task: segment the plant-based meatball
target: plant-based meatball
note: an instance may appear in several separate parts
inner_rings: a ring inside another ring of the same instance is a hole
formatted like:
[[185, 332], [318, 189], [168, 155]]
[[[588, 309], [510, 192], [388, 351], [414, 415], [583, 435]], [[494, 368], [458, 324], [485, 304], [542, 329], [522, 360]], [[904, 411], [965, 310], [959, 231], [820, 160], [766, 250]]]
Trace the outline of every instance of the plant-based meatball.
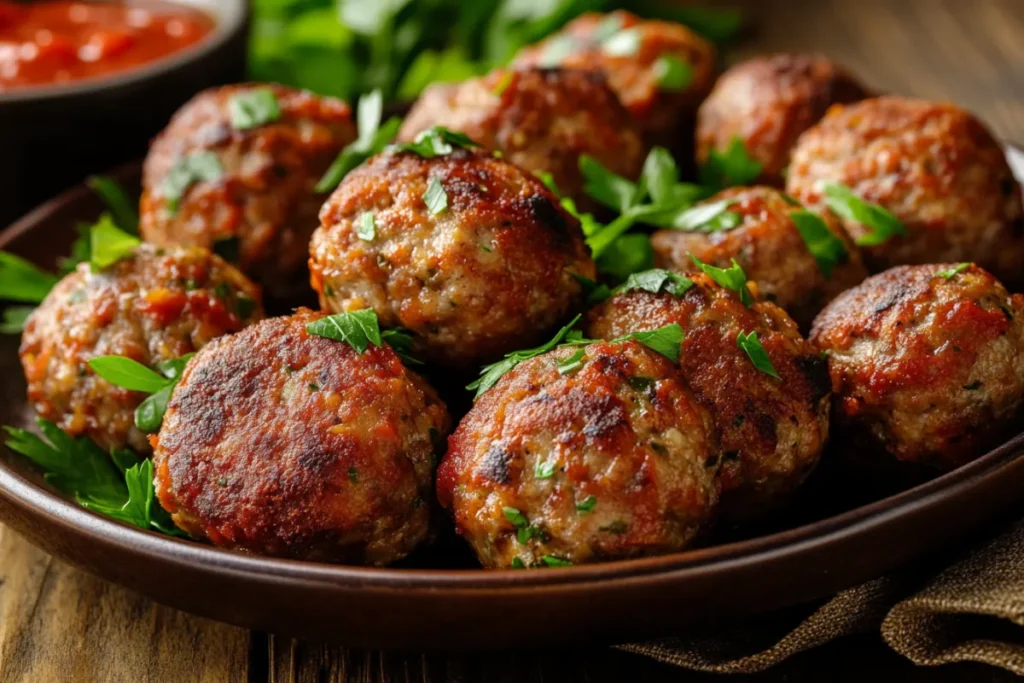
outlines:
[[639, 175], [644, 161], [644, 144], [634, 122], [599, 73], [555, 69], [515, 71], [499, 69], [484, 77], [457, 84], [436, 84], [425, 91], [404, 121], [398, 138], [410, 141], [421, 131], [437, 125], [462, 132], [489, 150], [500, 150], [506, 159], [529, 171], [549, 171], [562, 193], [575, 199], [584, 209], [593, 209], [583, 190], [583, 182], [578, 163], [581, 155], [588, 154], [617, 174], [632, 179]]
[[72, 436], [88, 436], [105, 450], [129, 447], [146, 456], [151, 450], [146, 436], [134, 426], [134, 412], [146, 395], [114, 386], [94, 373], [87, 363], [92, 358], [108, 355], [126, 356], [149, 367], [193, 353], [216, 337], [240, 330], [263, 317], [259, 289], [233, 267], [204, 249], [179, 247], [164, 249], [142, 244], [133, 255], [99, 272], [84, 263], [61, 281], [27, 321], [21, 343], [20, 356], [28, 386], [28, 398], [41, 417], [55, 422]]
[[681, 271], [694, 271], [696, 267], [689, 254], [716, 267], [728, 268], [735, 258], [750, 279], [758, 282], [759, 295], [785, 309], [805, 331], [823, 306], [843, 291], [863, 281], [867, 276], [859, 251], [829, 212], [823, 212], [816, 220], [800, 207], [794, 206], [778, 191], [765, 187], [727, 189], [697, 207], [719, 206], [722, 210], [710, 222], [691, 231], [661, 230], [651, 237], [658, 266]]
[[[819, 124], [804, 133], [794, 150], [787, 183], [789, 193], [810, 206], [823, 203], [822, 184], [827, 181], [842, 183], [863, 199], [880, 205], [900, 219], [910, 235], [894, 237], [882, 244], [864, 248], [865, 262], [874, 273], [896, 265], [971, 261], [985, 268], [1014, 288], [1024, 283], [1024, 215], [1020, 188], [1007, 163], [1003, 151], [986, 128], [972, 115], [952, 105], [885, 96], [846, 106], [834, 106]], [[856, 241], [868, 236], [872, 229], [859, 222], [845, 219], [844, 226]]]
[[321, 211], [321, 226], [312, 239], [310, 265], [313, 284], [324, 310], [334, 312], [373, 308], [383, 327], [405, 327], [413, 333], [414, 354], [449, 367], [466, 369], [500, 358], [503, 354], [539, 343], [580, 303], [582, 288], [574, 275], [594, 278], [595, 270], [577, 221], [562, 208], [557, 198], [532, 174], [484, 152], [456, 148], [449, 154], [425, 158], [414, 152], [393, 150], [376, 157], [349, 174]]
[[216, 545], [265, 555], [322, 561], [383, 565], [404, 557], [428, 536], [436, 442], [447, 433], [451, 422], [444, 404], [419, 376], [405, 368], [392, 348], [371, 346], [362, 353], [345, 343], [309, 334], [306, 326], [323, 316], [304, 309], [289, 317], [269, 319], [240, 333], [209, 344], [189, 363], [169, 403], [154, 453], [157, 498], [182, 530]]
[[975, 265], [944, 264], [897, 267], [873, 277], [834, 300], [815, 321], [811, 340], [827, 353], [829, 368], [837, 398], [833, 411], [838, 440], [861, 452], [883, 452], [899, 461], [947, 470], [968, 462], [1020, 427], [1019, 419], [1024, 401], [1024, 295], [1011, 294], [990, 274]]
[[720, 458], [712, 417], [691, 394], [677, 368], [666, 358], [635, 342], [612, 344], [600, 342], [587, 347], [558, 349], [518, 365], [480, 398], [449, 440], [449, 451], [438, 472], [438, 495], [442, 505], [453, 512], [458, 532], [470, 543], [485, 567], [559, 566], [673, 552], [685, 548], [711, 519], [717, 497], [715, 474]]
[[315, 193], [315, 186], [341, 149], [356, 137], [350, 109], [344, 102], [276, 85], [246, 84], [207, 90], [182, 107], [152, 145], [144, 167], [140, 230], [145, 240], [161, 245], [184, 244], [210, 248], [239, 265], [245, 272], [275, 291], [285, 291], [304, 280], [309, 238], [317, 224], [317, 215], [325, 196]]
[[[825, 360], [800, 335], [794, 322], [783, 310], [768, 302], [756, 302], [748, 309], [734, 293], [719, 286], [704, 274], [691, 274], [694, 285], [680, 295], [636, 290], [618, 294], [591, 311], [587, 323], [588, 336], [610, 339], [641, 330], [677, 323], [685, 332], [680, 361], [683, 373], [697, 397], [709, 403], [720, 431], [723, 460], [719, 475], [722, 493], [721, 513], [728, 522], [749, 522], [781, 505], [812, 471], [820, 457], [828, 435], [830, 389]], [[770, 364], [760, 369], [740, 344], [740, 334], [744, 339], [756, 332], [756, 345], [761, 347]], [[780, 379], [766, 372], [770, 368]]]
[[729, 68], [717, 81], [711, 93], [699, 108], [696, 139], [698, 162], [706, 163], [712, 149], [726, 152], [734, 139], [739, 139], [751, 157], [763, 165], [761, 182], [780, 187], [784, 185], [782, 173], [789, 164], [791, 150], [801, 134], [821, 119], [832, 104], [855, 102], [869, 96], [863, 86], [852, 76], [822, 55], [777, 54], [755, 57]]
[[716, 53], [713, 45], [684, 26], [670, 22], [644, 20], [627, 11], [621, 10], [607, 14], [586, 13], [568, 24], [563, 30], [520, 52], [512, 64], [517, 67], [558, 67], [602, 72], [623, 104], [639, 124], [649, 144], [660, 144], [675, 150], [681, 138], [690, 136], [697, 107], [712, 87], [716, 71]]

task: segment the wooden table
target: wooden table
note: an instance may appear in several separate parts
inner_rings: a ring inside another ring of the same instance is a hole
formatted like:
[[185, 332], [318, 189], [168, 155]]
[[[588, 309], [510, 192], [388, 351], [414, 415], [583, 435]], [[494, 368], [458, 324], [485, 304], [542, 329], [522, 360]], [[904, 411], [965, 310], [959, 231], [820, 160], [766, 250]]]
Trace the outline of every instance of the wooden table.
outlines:
[[[254, 682], [418, 681], [424, 683], [524, 682], [721, 681], [734, 678], [695, 674], [606, 648], [585, 651], [464, 656], [378, 653], [290, 640], [207, 621], [153, 603], [144, 598], [71, 569], [0, 526], [0, 680], [4, 683], [37, 682], [86, 683], [207, 681], [211, 683]], [[735, 55], [786, 49], [818, 50], [840, 60], [879, 90], [954, 100], [980, 114], [1002, 138], [1024, 141], [1024, 0], [749, 0], [731, 3], [746, 7], [759, 30]], [[876, 636], [845, 640], [797, 657], [766, 674], [743, 678], [749, 682], [858, 681], [979, 681], [991, 683], [1014, 680], [1009, 674], [972, 664], [920, 670], [886, 649]]]

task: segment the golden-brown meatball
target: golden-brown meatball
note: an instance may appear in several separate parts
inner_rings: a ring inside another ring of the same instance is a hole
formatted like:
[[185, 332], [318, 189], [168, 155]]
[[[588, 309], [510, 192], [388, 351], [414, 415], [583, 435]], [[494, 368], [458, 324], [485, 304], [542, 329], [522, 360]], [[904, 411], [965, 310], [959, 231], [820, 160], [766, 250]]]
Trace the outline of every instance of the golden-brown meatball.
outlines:
[[[823, 181], [841, 182], [862, 198], [881, 205], [901, 220], [910, 234], [864, 249], [865, 262], [873, 273], [895, 265], [971, 261], [985, 268], [1014, 288], [1024, 282], [1024, 216], [1020, 187], [1011, 172], [1000, 145], [975, 117], [954, 105], [885, 96], [846, 106], [834, 106], [819, 124], [804, 133], [794, 150], [787, 183], [788, 192], [808, 205], [821, 205]], [[845, 220], [843, 225], [856, 241], [871, 231], [858, 221]]]
[[558, 67], [602, 72], [625, 107], [637, 121], [649, 144], [658, 144], [677, 150], [680, 142], [688, 145], [697, 106], [711, 89], [716, 73], [716, 51], [712, 44], [680, 24], [644, 20], [627, 11], [619, 10], [608, 14], [587, 13], [569, 23], [559, 32], [519, 52], [512, 65], [516, 67]]
[[717, 497], [715, 474], [720, 458], [712, 418], [691, 394], [676, 367], [664, 357], [635, 342], [611, 344], [601, 342], [581, 349], [565, 347], [521, 363], [483, 394], [449, 440], [449, 450], [438, 472], [438, 495], [442, 505], [453, 512], [458, 532], [469, 542], [486, 568], [575, 564], [673, 552], [685, 548], [711, 519]]
[[[680, 361], [683, 373], [698, 398], [708, 402], [721, 433], [723, 460], [719, 476], [722, 491], [721, 512], [728, 521], [751, 521], [783, 503], [816, 466], [828, 436], [830, 390], [825, 361], [800, 335], [794, 322], [783, 310], [768, 302], [757, 302], [747, 309], [736, 294], [719, 286], [704, 274], [691, 274], [694, 285], [680, 295], [634, 290], [618, 294], [592, 310], [587, 319], [587, 336], [610, 339], [641, 330], [677, 323], [685, 333]], [[739, 336], [755, 333], [780, 380], [758, 369], [739, 344]]]
[[777, 54], [755, 57], [731, 67], [717, 81], [711, 93], [699, 108], [696, 139], [698, 161], [702, 164], [706, 162], [712, 150], [726, 151], [734, 139], [740, 140], [752, 158], [761, 163], [763, 168], [760, 182], [779, 187], [784, 185], [783, 172], [789, 164], [791, 151], [799, 136], [822, 118], [831, 105], [858, 101], [869, 95], [855, 78], [822, 55]]
[[157, 498], [182, 530], [216, 545], [266, 555], [321, 561], [383, 565], [404, 557], [428, 536], [436, 440], [446, 434], [451, 424], [446, 408], [422, 378], [405, 368], [392, 348], [371, 346], [361, 354], [348, 344], [309, 334], [306, 326], [323, 316], [304, 309], [289, 317], [269, 319], [238, 334], [209, 344], [189, 363], [169, 403], [154, 453]]
[[529, 171], [550, 172], [561, 192], [588, 210], [594, 208], [583, 192], [583, 181], [578, 164], [581, 155], [590, 155], [611, 171], [633, 180], [639, 175], [644, 162], [644, 144], [634, 122], [599, 73], [553, 69], [532, 69], [517, 72], [499, 69], [483, 77], [456, 84], [438, 84], [428, 88], [413, 107], [400, 130], [399, 139], [410, 141], [420, 132], [436, 125], [463, 132], [488, 150], [500, 150], [506, 159]]
[[383, 327], [405, 327], [413, 333], [415, 354], [448, 367], [467, 368], [495, 360], [504, 354], [542, 341], [580, 302], [582, 290], [573, 274], [593, 278], [595, 270], [577, 221], [562, 208], [557, 198], [532, 174], [486, 153], [458, 148], [446, 155], [426, 159], [415, 153], [392, 150], [373, 158], [348, 175], [321, 211], [321, 226], [312, 239], [310, 263], [313, 288], [319, 293], [322, 309], [334, 312], [373, 308]]
[[[820, 217], [833, 238], [826, 245], [812, 232], [805, 238], [791, 216], [802, 208], [795, 207], [778, 191], [765, 187], [727, 189], [698, 206], [727, 202], [725, 210], [737, 215], [735, 227], [711, 230], [699, 228], [693, 231], [663, 230], [655, 233], [651, 240], [658, 266], [681, 271], [695, 271], [696, 267], [689, 254], [716, 267], [728, 268], [734, 258], [744, 270], [748, 278], [757, 282], [760, 296], [785, 309], [805, 331], [822, 307], [840, 293], [868, 277], [859, 252], [831, 213], [826, 211]], [[827, 250], [833, 258], [825, 258], [823, 268], [808, 246], [808, 240], [815, 244], [815, 248]]]
[[975, 265], [942, 264], [898, 267], [872, 277], [839, 297], [823, 311], [814, 324], [811, 340], [826, 352], [836, 398], [834, 413], [836, 437], [853, 450], [885, 453], [899, 461], [948, 470], [970, 461], [1020, 428], [1020, 413], [1024, 400], [1024, 296], [1010, 293], [991, 275]]
[[[304, 280], [309, 238], [317, 224], [316, 216], [325, 197], [314, 192], [316, 184], [342, 148], [356, 137], [350, 109], [344, 102], [277, 85], [244, 84], [205, 90], [183, 106], [153, 143], [144, 167], [140, 230], [145, 240], [162, 245], [181, 244], [208, 247], [235, 261], [244, 271], [274, 291], [284, 292]], [[272, 93], [281, 116], [275, 120], [252, 128], [235, 128], [232, 113], [248, 98]]]
[[134, 426], [134, 412], [146, 395], [115, 386], [95, 374], [87, 364], [91, 358], [108, 355], [126, 356], [149, 367], [193, 353], [216, 337], [239, 330], [263, 317], [259, 289], [225, 261], [203, 249], [178, 247], [164, 249], [142, 244], [133, 255], [99, 272], [85, 264], [61, 280], [27, 321], [21, 343], [20, 356], [28, 386], [28, 398], [41, 417], [55, 422], [72, 436], [88, 436], [105, 450], [129, 447], [144, 455], [151, 451], [146, 436]]

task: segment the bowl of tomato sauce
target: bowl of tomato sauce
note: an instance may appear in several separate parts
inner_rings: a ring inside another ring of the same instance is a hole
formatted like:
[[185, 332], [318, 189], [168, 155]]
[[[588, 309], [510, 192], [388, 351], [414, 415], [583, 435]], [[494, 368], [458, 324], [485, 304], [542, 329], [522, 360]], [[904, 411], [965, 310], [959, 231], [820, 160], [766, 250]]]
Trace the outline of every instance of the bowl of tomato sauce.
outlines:
[[148, 143], [180, 105], [202, 89], [244, 78], [249, 7], [247, 0], [47, 0], [25, 1], [0, 0], [0, 227], [50, 195], [117, 164], [144, 155]]

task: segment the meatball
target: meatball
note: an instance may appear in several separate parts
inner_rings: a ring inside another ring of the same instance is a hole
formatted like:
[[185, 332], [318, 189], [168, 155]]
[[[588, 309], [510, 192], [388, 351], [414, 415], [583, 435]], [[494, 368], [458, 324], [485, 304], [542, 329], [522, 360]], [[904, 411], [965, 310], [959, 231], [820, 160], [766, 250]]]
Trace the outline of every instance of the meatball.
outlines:
[[791, 150], [802, 133], [821, 119], [832, 104], [855, 102], [869, 96], [864, 87], [852, 76], [822, 55], [776, 54], [755, 57], [729, 68], [717, 81], [710, 95], [701, 105], [698, 112], [696, 139], [698, 161], [705, 164], [712, 150], [726, 151], [734, 139], [739, 139], [753, 159], [763, 164], [760, 182], [779, 187], [784, 185], [783, 172], [789, 164]]
[[696, 270], [690, 254], [711, 265], [727, 268], [735, 258], [750, 279], [756, 281], [761, 296], [783, 308], [806, 330], [820, 309], [841, 292], [859, 283], [868, 276], [859, 253], [831, 213], [825, 211], [821, 218], [834, 239], [832, 243], [836, 264], [826, 257], [824, 268], [808, 248], [808, 240], [822, 249], [822, 241], [809, 233], [806, 240], [791, 216], [800, 207], [795, 207], [778, 191], [765, 187], [727, 189], [702, 205], [726, 202], [726, 210], [735, 214], [736, 227], [711, 231], [663, 230], [655, 233], [651, 240], [658, 266], [683, 271]]
[[410, 111], [399, 134], [400, 139], [411, 140], [422, 130], [439, 125], [462, 132], [489, 150], [500, 150], [506, 159], [529, 171], [550, 171], [560, 190], [587, 210], [595, 208], [583, 192], [583, 180], [578, 166], [580, 155], [590, 155], [611, 171], [631, 179], [639, 176], [644, 160], [644, 145], [634, 122], [599, 73], [540, 69], [520, 71], [497, 70], [484, 77], [457, 84], [437, 84], [427, 89]]
[[129, 447], [146, 456], [151, 450], [146, 436], [134, 426], [134, 411], [147, 396], [112, 385], [97, 375], [86, 363], [95, 356], [122, 355], [150, 367], [194, 352], [221, 335], [234, 332], [264, 317], [258, 288], [233, 267], [204, 249], [179, 247], [164, 249], [142, 244], [135, 254], [100, 272], [84, 263], [60, 281], [26, 323], [19, 354], [28, 385], [28, 398], [41, 417], [55, 422], [72, 436], [87, 436], [106, 450]]
[[716, 51], [712, 44], [680, 24], [644, 20], [627, 11], [619, 10], [608, 14], [587, 13], [569, 23], [563, 30], [520, 52], [512, 64], [516, 67], [557, 67], [595, 71], [605, 74], [612, 89], [638, 123], [649, 144], [659, 144], [676, 149], [681, 139], [690, 136], [697, 107], [712, 87], [716, 72]]
[[897, 267], [872, 277], [835, 299], [815, 321], [811, 340], [828, 354], [828, 364], [836, 396], [834, 416], [838, 438], [853, 449], [882, 454], [929, 469], [948, 470], [968, 462], [1018, 429], [1024, 400], [1024, 296], [1010, 293], [991, 275], [975, 265], [941, 264]]
[[[816, 350], [800, 335], [794, 322], [782, 309], [768, 302], [757, 302], [747, 309], [733, 291], [726, 290], [701, 273], [689, 276], [695, 284], [681, 295], [635, 290], [617, 294], [591, 311], [586, 322], [588, 336], [610, 339], [641, 330], [677, 323], [685, 332], [680, 361], [683, 374], [697, 396], [710, 405], [721, 434], [723, 460], [719, 474], [721, 489], [721, 514], [728, 522], [748, 522], [781, 506], [808, 476], [819, 460], [828, 435], [830, 388], [826, 364]], [[739, 335], [755, 333], [780, 380], [758, 369], [739, 344]]]
[[310, 263], [313, 287], [319, 294], [322, 308], [332, 312], [373, 308], [383, 327], [406, 327], [413, 335], [413, 351], [424, 359], [452, 368], [465, 369], [500, 358], [503, 354], [541, 342], [580, 302], [583, 288], [574, 276], [595, 277], [595, 271], [578, 222], [562, 208], [557, 198], [533, 175], [487, 153], [459, 148], [447, 155], [424, 158], [415, 153], [393, 150], [377, 156], [349, 174], [321, 211], [321, 225], [312, 239]]
[[612, 344], [602, 342], [581, 349], [562, 348], [521, 363], [479, 399], [449, 440], [449, 450], [438, 471], [438, 496], [443, 506], [453, 512], [458, 533], [466, 538], [486, 568], [575, 564], [681, 551], [711, 520], [717, 497], [715, 474], [720, 458], [711, 414], [692, 396], [676, 367], [664, 357], [635, 342]]
[[383, 565], [404, 557], [428, 536], [436, 442], [449, 431], [449, 413], [428, 384], [404, 366], [392, 348], [372, 346], [361, 354], [348, 344], [309, 334], [306, 326], [323, 316], [302, 308], [293, 316], [267, 320], [236, 335], [212, 342], [190, 361], [170, 401], [155, 448], [156, 495], [177, 525], [195, 538], [206, 539], [218, 546], [266, 555], [321, 561]]
[[[178, 111], [167, 128], [154, 140], [144, 166], [140, 230], [145, 240], [160, 245], [182, 244], [208, 247], [227, 257], [274, 292], [285, 292], [306, 278], [305, 264], [309, 239], [317, 224], [316, 217], [325, 197], [315, 193], [315, 186], [342, 148], [357, 137], [350, 110], [346, 103], [277, 85], [246, 84], [204, 90]], [[281, 116], [257, 127], [239, 129], [233, 126], [233, 111], [249, 98], [265, 96], [272, 92]]]
[[[787, 183], [789, 193], [811, 205], [822, 203], [822, 181], [840, 182], [864, 199], [881, 205], [901, 219], [910, 235], [893, 238], [883, 244], [864, 248], [867, 267], [875, 273], [895, 265], [970, 261], [986, 268], [1013, 288], [1024, 284], [1024, 213], [1019, 186], [1008, 165], [1000, 145], [976, 118], [954, 105], [885, 96], [846, 106], [834, 106], [821, 122], [802, 136], [794, 150]], [[855, 240], [871, 232], [859, 222], [846, 220], [843, 225]]]

